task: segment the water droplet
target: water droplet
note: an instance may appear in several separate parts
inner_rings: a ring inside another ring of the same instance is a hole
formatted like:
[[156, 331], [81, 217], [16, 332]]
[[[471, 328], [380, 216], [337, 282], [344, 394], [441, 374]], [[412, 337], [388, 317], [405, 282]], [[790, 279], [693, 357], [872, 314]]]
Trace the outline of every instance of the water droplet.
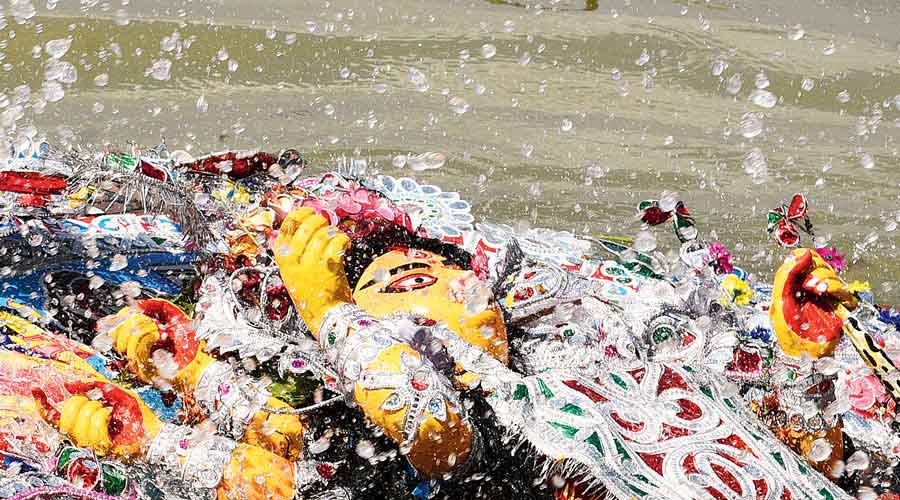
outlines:
[[803, 91], [807, 92], [811, 91], [814, 87], [815, 86], [815, 82], [813, 79], [809, 78], [804, 78], [801, 83], [801, 87]]
[[277, 36], [277, 32], [273, 27], [272, 29], [268, 29], [265, 34], [266, 38], [270, 40], [274, 40]]
[[744, 170], [751, 178], [754, 184], [761, 184], [767, 181], [768, 177], [768, 168], [765, 156], [760, 148], [752, 148], [745, 156], [743, 163]]
[[846, 462], [846, 471], [851, 472], [857, 470], [864, 471], [869, 468], [870, 464], [869, 456], [864, 452], [860, 450], [856, 450], [849, 458]]
[[113, 272], [121, 270], [126, 268], [128, 264], [128, 261], [125, 255], [120, 254], [116, 254], [111, 259], [109, 267], [109, 271]]
[[823, 49], [823, 54], [827, 56], [834, 54], [835, 50], [835, 46], [834, 41], [829, 41], [829, 42]]
[[205, 95], [200, 95], [196, 102], [196, 108], [199, 113], [204, 113], [208, 111], [209, 106]]
[[469, 104], [464, 98], [457, 96], [450, 98], [448, 103], [451, 111], [459, 115], [466, 113], [470, 108]]
[[820, 462], [828, 458], [832, 452], [832, 445], [826, 440], [821, 438], [814, 440], [807, 456], [812, 462]]
[[867, 169], [872, 169], [875, 165], [875, 161], [873, 156], [870, 153], [864, 152], [860, 155], [859, 164], [862, 168]]
[[796, 41], [802, 39], [805, 35], [805, 31], [801, 25], [797, 24], [792, 27], [788, 30], [787, 35], [790, 40]]
[[765, 108], [771, 108], [775, 106], [777, 102], [777, 97], [769, 91], [760, 89], [756, 89], [750, 94], [749, 99], [755, 105]]
[[666, 212], [670, 212], [676, 209], [677, 205], [680, 200], [680, 196], [678, 192], [664, 190], [661, 194], [658, 203], [660, 209]]
[[646, 231], [640, 231], [635, 235], [633, 243], [634, 249], [640, 252], [651, 252], [656, 249], [657, 245], [656, 237], [652, 232]]
[[726, 85], [726, 92], [732, 95], [736, 95], [740, 92], [742, 85], [742, 73], [735, 73], [727, 80]]
[[178, 42], [180, 39], [180, 35], [177, 31], [171, 34], [173, 35], [162, 37], [160, 44], [161, 49], [165, 52], [172, 52], [177, 48]]
[[514, 22], [510, 20], [506, 20], [504, 23], [504, 31], [508, 32], [508, 33], [513, 31], [514, 29]]
[[228, 72], [232, 73], [236, 72], [239, 66], [239, 64], [236, 60], [232, 59], [229, 59], [227, 66]]
[[115, 16], [115, 23], [120, 26], [127, 26], [130, 22], [130, 20], [127, 11], [124, 9], [117, 9]]
[[667, 145], [671, 145], [674, 143], [674, 139], [673, 136], [669, 135], [664, 138], [664, 145], [669, 146]]
[[760, 72], [755, 76], [754, 81], [755, 85], [757, 89], [765, 89], [770, 86], [770, 82], [767, 76], [764, 72]]
[[763, 131], [763, 122], [761, 113], [750, 112], [743, 115], [739, 126], [741, 135], [749, 139], [757, 136]]
[[495, 45], [491, 44], [484, 44], [481, 48], [481, 54], [483, 58], [488, 59], [492, 58], [496, 54], [497, 50]]
[[406, 164], [407, 160], [407, 156], [405, 155], [395, 155], [392, 160], [392, 164], [394, 167], [401, 168]]
[[650, 56], [645, 48], [644, 50], [643, 48], [642, 52], [638, 58], [635, 62], [638, 66], [643, 66], [647, 64], [650, 60]]
[[728, 62], [718, 59], [713, 62], [711, 69], [714, 76], [720, 76], [728, 66]]
[[378, 94], [382, 94], [386, 93], [389, 89], [389, 85], [385, 83], [378, 83], [373, 86], [373, 90]]
[[704, 31], [709, 31], [711, 27], [711, 23], [709, 19], [705, 18], [706, 17], [699, 13], [698, 18], [698, 24], [701, 30]]
[[91, 342], [91, 346], [97, 351], [103, 353], [108, 353], [112, 349], [113, 345], [113, 339], [110, 335], [104, 334], [96, 335]]
[[409, 81], [413, 84], [416, 90], [420, 92], [426, 92], [430, 87], [427, 77], [424, 72], [415, 68], [411, 68], [409, 71], [408, 76]]
[[160, 81], [165, 81], [170, 79], [171, 73], [172, 61], [164, 58], [153, 60], [151, 67], [145, 71], [145, 76], [149, 76]]
[[50, 81], [59, 81], [60, 83], [67, 84], [75, 83], [78, 77], [76, 68], [73, 64], [66, 61], [49, 61], [45, 69], [45, 78]]
[[[289, 46], [294, 45], [297, 41], [297, 33], [289, 33], [285, 35], [285, 45]], [[315, 31], [315, 23], [312, 23], [312, 28], [310, 31], [310, 22], [307, 22], [307, 28], [310, 32]]]
[[50, 103], [57, 102], [63, 99], [65, 92], [60, 83], [55, 81], [45, 81], [42, 86], [41, 91], [41, 95], [43, 99]]
[[94, 113], [98, 114], [103, 112], [105, 108], [103, 104], [99, 102], [95, 102], [93, 105], [92, 109]]
[[356, 450], [357, 455], [364, 459], [369, 459], [374, 456], [375, 452], [374, 445], [370, 441], [366, 440], [361, 440], [356, 446], [355, 450]]
[[70, 36], [62, 39], [51, 40], [46, 43], [44, 49], [51, 58], [58, 59], [62, 57], [69, 49], [73, 40]]
[[567, 132], [571, 131], [574, 127], [574, 125], [572, 121], [568, 119], [563, 119], [560, 124], [560, 130], [563, 132]]
[[446, 163], [446, 157], [443, 153], [429, 152], [407, 157], [407, 161], [409, 168], [415, 171], [421, 171], [441, 168]]
[[622, 78], [621, 71], [617, 68], [612, 68], [610, 72], [611, 72], [611, 77], [613, 81], [618, 81]]
[[330, 439], [326, 437], [323, 437], [309, 444], [307, 449], [311, 454], [316, 455], [322, 453], [326, 451], [330, 448]]
[[94, 78], [94, 85], [100, 87], [105, 87], [109, 82], [109, 76], [107, 73], [103, 73], [98, 75]]
[[23, 24], [36, 15], [37, 11], [30, 0], [10, 0], [9, 11], [18, 24]]
[[531, 157], [534, 151], [534, 146], [531, 144], [523, 144], [522, 148], [521, 149], [522, 154], [527, 158]]
[[520, 58], [519, 57], [518, 64], [519, 64], [523, 66], [527, 65], [531, 62], [532, 58], [531, 54], [528, 52], [524, 52]]
[[351, 72], [350, 72], [349, 68], [345, 67], [344, 67], [339, 70], [339, 74], [340, 78], [345, 79], [349, 77]]
[[485, 85], [479, 83], [475, 85], [474, 89], [473, 89], [476, 95], [484, 95], [487, 89], [486, 89]]
[[847, 103], [850, 99], [850, 96], [848, 90], [842, 90], [842, 91], [838, 93], [837, 97], [836, 97], [839, 102], [843, 104]]
[[218, 61], [223, 62], [229, 59], [229, 54], [227, 50], [223, 47], [217, 53], [216, 57]]

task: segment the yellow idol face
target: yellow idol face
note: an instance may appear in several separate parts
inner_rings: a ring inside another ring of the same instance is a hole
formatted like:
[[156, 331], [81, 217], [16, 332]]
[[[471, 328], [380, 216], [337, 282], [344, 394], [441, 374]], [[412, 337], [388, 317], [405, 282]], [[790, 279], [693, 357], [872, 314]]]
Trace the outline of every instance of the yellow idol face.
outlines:
[[353, 294], [353, 299], [359, 307], [376, 316], [386, 316], [399, 310], [423, 316], [444, 324], [471, 344], [479, 347], [501, 361], [507, 363], [508, 350], [506, 330], [501, 311], [498, 305], [489, 294], [489, 286], [475, 276], [473, 272], [446, 265], [442, 256], [423, 250], [410, 249], [406, 250], [393, 250], [375, 259], [364, 271]]

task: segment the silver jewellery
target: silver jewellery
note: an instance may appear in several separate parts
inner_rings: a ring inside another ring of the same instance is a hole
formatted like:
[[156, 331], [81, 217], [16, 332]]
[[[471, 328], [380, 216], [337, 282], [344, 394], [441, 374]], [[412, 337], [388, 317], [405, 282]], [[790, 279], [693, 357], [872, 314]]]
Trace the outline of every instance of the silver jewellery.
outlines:
[[264, 407], [270, 395], [264, 383], [254, 380], [248, 376], [238, 374], [228, 363], [215, 361], [202, 371], [194, 395], [198, 404], [208, 415], [219, 431], [238, 439], [242, 437], [245, 429], [257, 411]]
[[211, 489], [217, 487], [222, 479], [225, 468], [230, 461], [236, 445], [234, 441], [220, 436], [210, 435], [201, 435], [195, 428], [166, 423], [150, 444], [147, 457], [148, 462], [166, 467], [180, 472], [182, 480], [197, 487]]
[[[270, 305], [270, 299], [266, 291], [272, 280], [276, 278], [281, 280], [277, 267], [241, 267], [232, 272], [228, 279], [227, 291], [231, 294], [230, 301], [250, 326], [268, 331], [273, 335], [284, 340], [289, 340], [296, 335], [306, 333], [305, 325], [300, 326], [300, 333], [294, 328], [285, 328], [297, 323], [302, 325], [302, 321], [298, 321], [298, 316], [293, 305], [289, 301], [287, 312], [283, 318], [277, 319], [270, 318], [265, 309]], [[257, 272], [261, 275], [259, 295], [259, 311], [255, 318], [250, 315], [247, 307], [243, 305], [237, 296], [233, 284], [241, 274], [250, 272]]]

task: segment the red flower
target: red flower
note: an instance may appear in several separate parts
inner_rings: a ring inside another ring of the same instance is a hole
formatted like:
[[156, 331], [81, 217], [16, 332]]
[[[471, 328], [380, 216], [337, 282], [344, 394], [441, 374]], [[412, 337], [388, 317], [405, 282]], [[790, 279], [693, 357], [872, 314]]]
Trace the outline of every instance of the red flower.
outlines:
[[667, 222], [672, 216], [672, 212], [666, 212], [662, 210], [657, 206], [650, 206], [644, 210], [641, 219], [645, 223], [655, 226]]

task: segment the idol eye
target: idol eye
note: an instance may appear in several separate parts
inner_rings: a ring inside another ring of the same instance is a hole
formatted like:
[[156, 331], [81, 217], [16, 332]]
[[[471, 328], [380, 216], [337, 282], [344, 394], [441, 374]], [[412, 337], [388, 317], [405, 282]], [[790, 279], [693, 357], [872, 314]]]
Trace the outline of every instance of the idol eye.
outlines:
[[395, 280], [382, 289], [381, 291], [387, 293], [401, 293], [424, 288], [433, 285], [437, 280], [437, 278], [428, 274], [422, 273], [416, 273], [404, 276]]

